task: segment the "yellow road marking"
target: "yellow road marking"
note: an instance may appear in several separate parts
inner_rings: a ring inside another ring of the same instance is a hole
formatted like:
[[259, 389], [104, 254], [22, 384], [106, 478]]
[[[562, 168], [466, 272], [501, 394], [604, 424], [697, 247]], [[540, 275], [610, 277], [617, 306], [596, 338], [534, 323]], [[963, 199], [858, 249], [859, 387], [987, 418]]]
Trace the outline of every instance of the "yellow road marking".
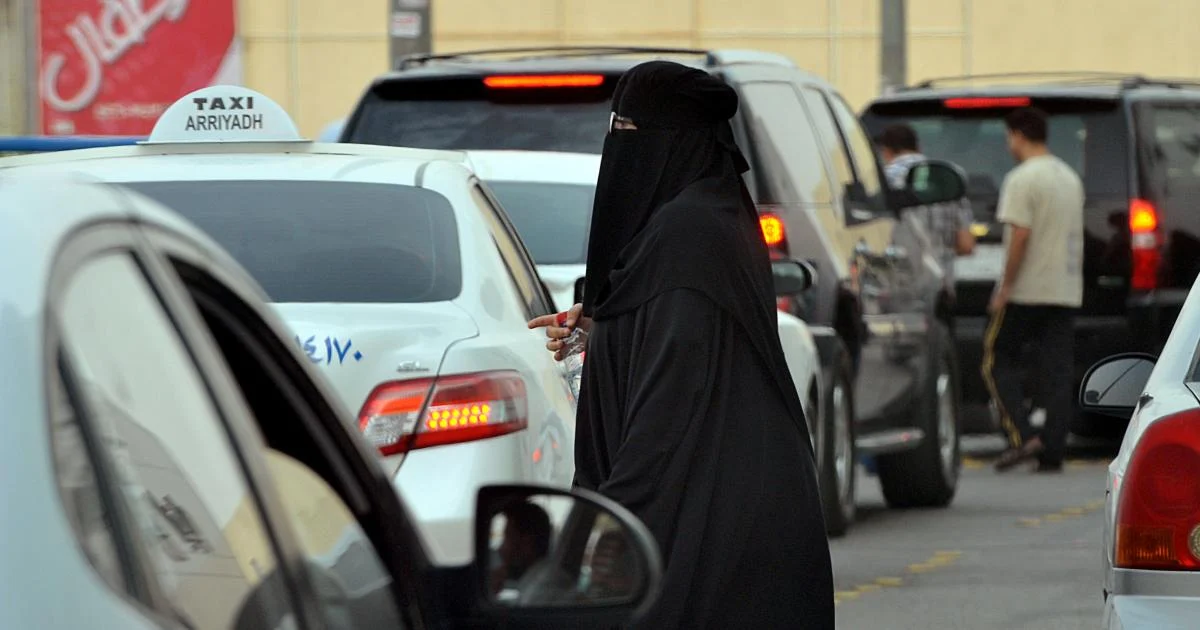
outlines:
[[1069, 507], [1062, 510], [1062, 514], [1069, 515], [1082, 515], [1085, 510], [1079, 507]]
[[1028, 527], [1036, 527], [1040, 526], [1041, 522], [1041, 518], [1031, 518], [1027, 517], [1018, 519], [1018, 522], [1022, 525]]
[[840, 591], [835, 593], [835, 599], [845, 599], [850, 600], [855, 599], [859, 597], [860, 593], [856, 591]]
[[1050, 514], [1045, 517], [1047, 521], [1052, 522], [1061, 522], [1067, 518], [1061, 514]]
[[856, 590], [861, 593], [873, 592], [881, 589], [882, 587], [876, 584], [863, 584], [857, 586]]
[[875, 580], [876, 583], [884, 587], [898, 587], [903, 585], [903, 579], [898, 577], [880, 577]]

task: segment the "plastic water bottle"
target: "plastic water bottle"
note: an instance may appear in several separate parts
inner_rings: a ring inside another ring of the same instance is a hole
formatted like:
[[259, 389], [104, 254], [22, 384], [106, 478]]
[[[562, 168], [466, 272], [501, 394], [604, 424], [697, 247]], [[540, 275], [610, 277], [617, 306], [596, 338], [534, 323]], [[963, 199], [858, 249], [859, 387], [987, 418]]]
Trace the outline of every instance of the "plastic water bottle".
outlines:
[[[588, 333], [577, 325], [568, 336], [562, 339], [564, 344], [563, 353], [563, 363], [567, 373], [568, 383], [574, 397], [578, 399], [581, 385], [583, 365], [586, 349]], [[564, 311], [557, 314], [556, 323], [560, 326], [565, 326], [568, 314]]]

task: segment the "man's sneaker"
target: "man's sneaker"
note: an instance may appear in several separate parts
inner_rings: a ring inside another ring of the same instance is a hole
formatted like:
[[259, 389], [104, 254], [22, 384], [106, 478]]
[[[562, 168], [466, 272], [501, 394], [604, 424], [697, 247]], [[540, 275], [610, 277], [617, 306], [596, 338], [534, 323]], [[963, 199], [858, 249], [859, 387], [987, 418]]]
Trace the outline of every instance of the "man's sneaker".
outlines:
[[1005, 472], [1022, 463], [1038, 456], [1045, 449], [1039, 437], [1034, 437], [1021, 446], [1017, 448], [1006, 450], [994, 464], [996, 472]]

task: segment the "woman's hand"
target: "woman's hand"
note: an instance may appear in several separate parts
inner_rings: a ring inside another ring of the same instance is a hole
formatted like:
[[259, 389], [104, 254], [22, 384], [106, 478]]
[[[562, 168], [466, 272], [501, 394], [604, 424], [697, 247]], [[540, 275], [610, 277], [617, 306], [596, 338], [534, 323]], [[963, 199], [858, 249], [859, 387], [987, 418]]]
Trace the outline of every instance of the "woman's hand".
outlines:
[[585, 332], [589, 332], [591, 327], [591, 318], [581, 317], [582, 309], [582, 304], [575, 304], [565, 313], [549, 314], [534, 319], [528, 322], [529, 329], [545, 328], [549, 340], [546, 344], [546, 349], [554, 353], [555, 361], [561, 361], [564, 357], [563, 353], [565, 346], [563, 340], [573, 332], [577, 326]]

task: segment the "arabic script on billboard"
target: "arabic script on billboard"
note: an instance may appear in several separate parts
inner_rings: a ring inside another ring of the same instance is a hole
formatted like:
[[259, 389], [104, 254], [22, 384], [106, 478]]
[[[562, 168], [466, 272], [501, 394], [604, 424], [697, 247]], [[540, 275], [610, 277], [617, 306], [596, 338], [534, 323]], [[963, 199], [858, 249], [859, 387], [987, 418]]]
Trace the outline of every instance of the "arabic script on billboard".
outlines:
[[240, 83], [240, 62], [235, 31], [236, 0], [38, 0], [38, 87], [42, 133], [57, 135], [148, 135], [157, 117], [175, 100], [194, 90], [218, 83]]

